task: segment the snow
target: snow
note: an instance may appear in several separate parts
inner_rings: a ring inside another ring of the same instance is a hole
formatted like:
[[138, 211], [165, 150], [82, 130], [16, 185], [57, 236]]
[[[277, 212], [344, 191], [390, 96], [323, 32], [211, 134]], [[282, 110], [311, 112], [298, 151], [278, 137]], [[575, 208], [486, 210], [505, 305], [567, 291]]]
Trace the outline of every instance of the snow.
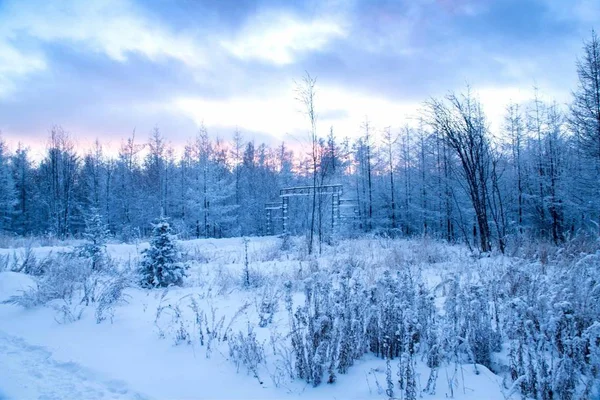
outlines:
[[35, 281], [31, 277], [27, 275], [9, 271], [4, 272], [0, 273], [0, 302], [2, 302], [12, 295], [17, 294], [21, 291], [27, 290], [29, 288], [35, 286]]
[[[255, 304], [263, 288], [242, 290], [239, 285], [244, 259], [244, 247], [241, 239], [193, 240], [181, 243], [183, 249], [200, 261], [194, 264], [183, 288], [170, 289], [163, 299], [163, 290], [127, 289], [128, 302], [117, 307], [113, 321], [97, 324], [92, 309], [85, 308], [82, 319], [68, 324], [58, 323], [53, 307], [26, 309], [10, 304], [0, 304], [0, 399], [193, 399], [200, 398], [223, 399], [266, 399], [297, 398], [326, 399], [383, 399], [387, 396], [376, 387], [385, 387], [385, 362], [370, 355], [354, 364], [346, 375], [338, 375], [336, 383], [315, 388], [298, 380], [283, 381], [277, 388], [267, 371], [261, 370], [261, 383], [241, 367], [239, 373], [228, 355], [227, 345], [217, 344], [208, 358], [206, 347], [197, 343], [175, 345], [169, 336], [161, 339], [157, 333], [156, 311], [160, 304], [183, 302], [196, 295], [205, 311], [214, 307], [218, 316], [224, 315], [227, 324], [244, 303], [251, 304], [235, 324], [241, 331], [250, 322], [267, 348], [270, 332], [288, 321], [281, 304], [272, 325], [259, 329]], [[318, 261], [328, 265], [351, 253], [372, 264], [393, 256], [403, 262], [426, 263], [428, 257], [436, 257], [436, 269], [425, 274], [431, 286], [437, 284], [448, 271], [457, 268], [456, 261], [468, 257], [463, 248], [433, 243], [401, 241], [381, 243], [371, 238], [344, 242], [327, 249]], [[502, 388], [502, 379], [480, 365], [476, 374], [472, 365], [440, 367], [436, 395], [422, 395], [426, 400], [446, 399], [450, 394], [447, 383], [451, 377], [455, 381], [454, 399], [505, 399]], [[310, 267], [311, 261], [303, 256], [299, 250], [277, 252], [279, 242], [274, 238], [250, 238], [249, 257], [252, 269], [255, 273], [273, 278], [272, 283], [291, 278], [300, 279]], [[36, 284], [31, 277], [16, 272], [0, 272], [0, 302]], [[133, 244], [109, 244], [106, 252], [121, 265], [139, 262], [141, 250], [147, 247], [147, 243]], [[425, 385], [430, 369], [420, 362], [416, 373], [421, 386]], [[68, 247], [57, 248], [34, 248], [37, 257], [43, 257], [51, 251], [69, 251]], [[0, 250], [0, 255], [19, 256], [24, 249]], [[429, 256], [423, 256], [423, 247]]]
[[[0, 332], [0, 351], [3, 355], [2, 360], [2, 368], [3, 372], [0, 383], [7, 393], [16, 393], [15, 397], [24, 398], [64, 399], [66, 395], [70, 398], [89, 399], [95, 398], [114, 399], [146, 399], [149, 398], [130, 390], [125, 382], [117, 380], [109, 379], [94, 371], [88, 369], [75, 362], [60, 362], [54, 359], [49, 351], [45, 347], [31, 345], [20, 338]], [[4, 398], [8, 397], [5, 393]]]

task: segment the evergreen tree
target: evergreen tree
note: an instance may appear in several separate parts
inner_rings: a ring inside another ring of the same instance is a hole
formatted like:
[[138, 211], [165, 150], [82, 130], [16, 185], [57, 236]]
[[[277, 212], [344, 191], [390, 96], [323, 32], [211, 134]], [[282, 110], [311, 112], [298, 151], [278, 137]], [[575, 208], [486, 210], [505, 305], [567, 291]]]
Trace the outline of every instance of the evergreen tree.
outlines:
[[186, 267], [179, 260], [179, 255], [177, 250], [174, 236], [172, 233], [170, 225], [166, 218], [162, 217], [155, 225], [154, 223], [152, 238], [150, 244], [150, 248], [143, 251], [144, 258], [139, 271], [141, 276], [140, 284], [144, 287], [167, 287], [173, 285], [181, 286], [186, 273]]
[[86, 242], [79, 249], [79, 255], [83, 257], [88, 258], [92, 261], [92, 270], [100, 270], [105, 260], [105, 254], [106, 242], [109, 232], [106, 225], [103, 221], [98, 209], [93, 208], [91, 211], [89, 216], [86, 220], [86, 227], [84, 235]]

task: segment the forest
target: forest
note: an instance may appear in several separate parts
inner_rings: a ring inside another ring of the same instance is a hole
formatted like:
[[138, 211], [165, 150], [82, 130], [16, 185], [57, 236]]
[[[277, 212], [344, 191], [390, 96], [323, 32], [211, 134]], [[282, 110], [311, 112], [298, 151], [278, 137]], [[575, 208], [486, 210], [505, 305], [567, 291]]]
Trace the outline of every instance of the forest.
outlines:
[[[106, 155], [99, 139], [91, 150], [77, 149], [72, 135], [58, 126], [50, 128], [44, 158], [34, 161], [27, 146], [0, 141], [0, 233], [11, 236], [82, 237], [87, 216], [98, 212], [106, 222], [112, 236], [125, 241], [149, 235], [152, 222], [162, 215], [169, 218], [181, 238], [218, 238], [267, 234], [265, 204], [279, 201], [280, 189], [292, 187], [318, 187], [330, 184], [343, 184], [343, 200], [348, 206], [335, 233], [328, 221], [332, 199], [321, 194], [293, 200], [289, 210], [290, 233], [318, 232], [319, 241], [330, 241], [334, 234], [374, 233], [393, 236], [438, 238], [451, 243], [460, 242], [483, 251], [500, 250], [527, 239], [560, 244], [579, 235], [597, 235], [600, 230], [600, 46], [597, 34], [592, 32], [575, 64], [578, 80], [569, 105], [542, 99], [543, 88], [528, 102], [507, 105], [501, 130], [492, 131], [474, 88], [424, 101], [420, 114], [401, 127], [375, 128], [377, 121], [363, 120], [360, 137], [351, 140], [333, 127], [319, 126], [318, 83], [307, 73], [297, 84], [296, 95], [307, 118], [307, 136], [291, 143], [267, 144], [245, 139], [243, 132], [236, 131], [231, 142], [213, 136], [203, 126], [182, 150], [173, 148], [168, 141], [169, 133], [155, 128], [145, 140], [134, 134], [122, 141], [117, 157]], [[281, 214], [274, 220], [275, 233], [282, 233]]]

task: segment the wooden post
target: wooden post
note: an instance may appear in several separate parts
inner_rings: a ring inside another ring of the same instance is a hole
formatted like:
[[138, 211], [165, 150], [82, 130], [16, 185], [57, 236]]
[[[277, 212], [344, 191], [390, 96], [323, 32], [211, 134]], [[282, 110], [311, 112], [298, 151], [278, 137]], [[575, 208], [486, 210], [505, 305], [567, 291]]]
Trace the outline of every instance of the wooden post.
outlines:
[[288, 230], [288, 208], [289, 198], [283, 195], [282, 200], [282, 210], [283, 230], [283, 234], [286, 235], [289, 233]]
[[267, 209], [266, 212], [266, 224], [267, 230], [266, 228], [267, 234], [268, 235], [273, 235], [272, 228], [272, 213], [271, 209]]

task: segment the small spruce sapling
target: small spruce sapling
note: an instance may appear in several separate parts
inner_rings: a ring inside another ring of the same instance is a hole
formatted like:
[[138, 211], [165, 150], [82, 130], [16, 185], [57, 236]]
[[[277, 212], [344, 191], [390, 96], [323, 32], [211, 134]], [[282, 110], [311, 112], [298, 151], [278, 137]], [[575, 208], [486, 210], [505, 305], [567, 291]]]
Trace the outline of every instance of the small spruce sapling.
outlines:
[[105, 248], [106, 250], [106, 241], [109, 234], [107, 227], [97, 209], [92, 209], [86, 222], [86, 227], [85, 232], [83, 235], [86, 241], [85, 243], [77, 248], [78, 256], [90, 259], [92, 263], [92, 270], [100, 270], [106, 261]]
[[150, 243], [150, 248], [143, 251], [143, 259], [139, 270], [141, 277], [140, 284], [144, 287], [149, 288], [156, 287], [181, 286], [186, 273], [186, 266], [179, 259], [179, 255], [171, 228], [166, 218], [162, 217], [159, 222], [153, 225], [153, 236]]

